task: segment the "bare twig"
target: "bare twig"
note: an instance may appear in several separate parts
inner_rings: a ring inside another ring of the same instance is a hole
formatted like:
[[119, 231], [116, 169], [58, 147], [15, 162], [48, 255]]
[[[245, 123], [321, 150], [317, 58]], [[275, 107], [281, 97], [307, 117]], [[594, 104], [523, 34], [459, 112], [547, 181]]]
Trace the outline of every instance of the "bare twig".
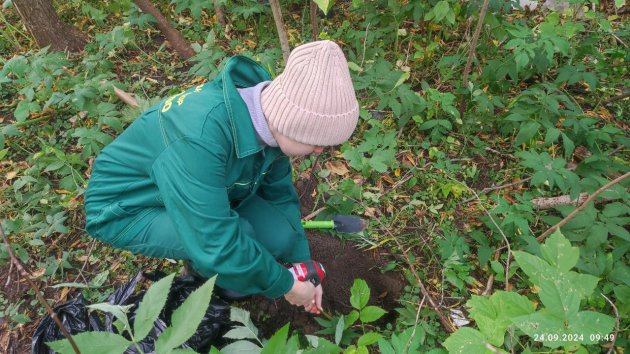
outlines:
[[13, 268], [13, 264], [11, 261], [10, 265], [9, 272], [8, 270], [7, 280], [5, 284], [5, 287], [8, 287], [11, 281], [11, 276]]
[[607, 353], [607, 354], [611, 354], [612, 353], [614, 349], [614, 345], [616, 341], [618, 334], [620, 330], [620, 318], [617, 307], [615, 305], [610, 299], [603, 294], [601, 294], [607, 301], [612, 307], [616, 317], [615, 331], [613, 335], [613, 339], [612, 340], [611, 345]]
[[509, 241], [507, 237], [494, 218], [491, 214], [483, 205], [483, 203], [476, 192], [465, 184], [461, 182], [459, 182], [471, 191], [475, 196], [479, 202], [479, 205], [490, 219], [493, 224], [497, 229], [503, 238], [505, 242], [507, 248], [507, 252], [505, 272], [505, 290], [508, 291], [509, 289], [509, 273], [511, 254], [511, 247]]
[[366, 27], [365, 33], [365, 37], [363, 43], [362, 59], [361, 61], [360, 68], [363, 68], [364, 63], [365, 59], [366, 51], [366, 47], [368, 32], [371, 22], [369, 22]]
[[[372, 219], [377, 221], [384, 232], [388, 234], [389, 238], [395, 242], [398, 248], [403, 255], [401, 256], [398, 254], [391, 252], [394, 257], [408, 264], [409, 268], [417, 282], [417, 284], [423, 296], [427, 300], [438, 316], [438, 318], [445, 330], [452, 334], [455, 330], [455, 328], [441, 312], [439, 306], [433, 297], [429, 293], [422, 281], [413, 263], [407, 252], [398, 240], [398, 239], [380, 219], [376, 217]], [[368, 207], [361, 201], [355, 199], [351, 197], [348, 197], [364, 208]]]
[[304, 217], [303, 220], [310, 220], [312, 219], [320, 213], [326, 209], [326, 207], [321, 207], [312, 213]]
[[[77, 282], [78, 278], [83, 276], [82, 274], [88, 262], [96, 243], [96, 239], [92, 239], [89, 250], [87, 254], [86, 260], [84, 262], [82, 267], [79, 272], [79, 273], [75, 279], [75, 282]], [[85, 277], [84, 280], [85, 282]]]
[[630, 97], [630, 91], [626, 91], [620, 95], [612, 97], [602, 102], [604, 105], [609, 104], [616, 101], [624, 99]]
[[415, 337], [417, 325], [418, 325], [420, 312], [423, 306], [426, 297], [423, 297], [420, 304], [419, 304], [415, 320], [415, 325], [411, 335], [407, 343], [405, 353], [409, 353], [409, 350], [414, 337]]
[[14, 254], [11, 248], [10, 243], [6, 235], [2, 226], [2, 222], [0, 220], [0, 233], [3, 239], [10, 257], [12, 264], [14, 264], [18, 270], [21, 276], [25, 278], [31, 288], [35, 293], [38, 299], [44, 306], [50, 316], [60, 329], [62, 333], [68, 340], [76, 354], [81, 354], [71, 335], [64, 326], [46, 300], [41, 294], [39, 287], [34, 283], [29, 274], [19, 260]]
[[514, 161], [518, 161], [518, 158], [510, 154], [505, 153], [489, 147], [486, 147], [485, 150], [486, 151], [509, 158]]
[[544, 239], [556, 230], [564, 225], [574, 217], [581, 211], [592, 201], [601, 193], [605, 191], [614, 185], [622, 181], [630, 176], [630, 172], [628, 172], [623, 175], [611, 181], [599, 189], [587, 198], [582, 205], [581, 205], [568, 215], [562, 220], [555, 225], [551, 227], [537, 238], [538, 241], [542, 241]]
[[[525, 183], [532, 179], [532, 177], [528, 177], [528, 178], [502, 185], [493, 187], [489, 187], [485, 188], [478, 193], [479, 194], [485, 194], [492, 191], [507, 188]], [[463, 201], [463, 203], [466, 203], [476, 199], [476, 195]]]
[[136, 99], [128, 93], [116, 87], [116, 86], [112, 85], [114, 92], [118, 98], [128, 105], [129, 105], [133, 107], [139, 107], [139, 105]]

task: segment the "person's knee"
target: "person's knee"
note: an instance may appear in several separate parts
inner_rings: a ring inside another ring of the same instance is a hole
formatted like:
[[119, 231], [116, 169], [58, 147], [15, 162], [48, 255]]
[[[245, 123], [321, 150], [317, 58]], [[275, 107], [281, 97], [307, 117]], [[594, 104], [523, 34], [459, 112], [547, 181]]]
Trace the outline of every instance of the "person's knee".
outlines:
[[286, 227], [280, 228], [273, 238], [274, 248], [273, 254], [275, 258], [280, 259], [286, 259], [290, 258], [291, 254], [293, 253], [296, 242], [298, 238], [298, 234], [290, 227], [287, 224]]

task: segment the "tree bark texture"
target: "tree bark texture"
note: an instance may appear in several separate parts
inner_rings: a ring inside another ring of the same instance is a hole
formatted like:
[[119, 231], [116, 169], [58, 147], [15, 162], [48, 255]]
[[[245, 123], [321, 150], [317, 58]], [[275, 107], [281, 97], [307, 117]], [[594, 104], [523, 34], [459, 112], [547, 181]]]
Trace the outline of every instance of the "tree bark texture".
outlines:
[[311, 23], [312, 35], [314, 41], [318, 40], [319, 35], [318, 22], [318, 16], [317, 12], [318, 8], [317, 4], [313, 1], [311, 0], [310, 3], [310, 11], [309, 9]]
[[24, 24], [35, 40], [38, 47], [42, 48], [50, 45], [50, 51], [61, 51], [78, 52], [82, 51], [87, 41], [86, 36], [80, 31], [74, 27], [63, 22], [59, 17], [53, 7], [51, 0], [13, 0], [13, 3]]
[[217, 19], [222, 28], [225, 29], [225, 28], [227, 24], [223, 7], [220, 5], [219, 0], [214, 0], [214, 8]]
[[134, 2], [142, 11], [151, 15], [157, 19], [157, 26], [171, 46], [177, 53], [181, 57], [184, 59], [188, 59], [196, 54], [190, 45], [177, 30], [173, 28], [165, 17], [153, 4], [150, 0], [134, 0]]
[[281, 9], [278, 0], [269, 0], [272, 10], [274, 21], [277, 29], [285, 63], [287, 63], [290, 52], [289, 44], [288, 43], [287, 32], [283, 21]]

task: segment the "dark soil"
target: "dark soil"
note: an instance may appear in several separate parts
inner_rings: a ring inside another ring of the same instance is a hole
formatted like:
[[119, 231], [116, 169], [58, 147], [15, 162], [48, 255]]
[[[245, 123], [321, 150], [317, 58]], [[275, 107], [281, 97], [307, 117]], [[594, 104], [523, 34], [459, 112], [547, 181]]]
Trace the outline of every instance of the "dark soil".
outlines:
[[[30, 340], [35, 324], [31, 322], [25, 326], [19, 326], [10, 330], [9, 318], [7, 316], [0, 318], [0, 353], [9, 354], [14, 354], [29, 353], [31, 349], [30, 344]], [[16, 303], [23, 297], [25, 292], [28, 290], [28, 286], [18, 274], [15, 268], [10, 271], [10, 267], [7, 263], [7, 265], [0, 267], [0, 278], [2, 282], [0, 286], [0, 296], [9, 302], [5, 306]], [[19, 309], [24, 311], [24, 305]], [[3, 243], [0, 247], [5, 247]], [[15, 322], [11, 325], [15, 326]]]
[[[324, 292], [322, 306], [325, 311], [331, 314], [341, 313], [346, 314], [350, 312], [352, 308], [349, 301], [350, 295], [350, 289], [355, 279], [360, 278], [366, 281], [371, 290], [370, 305], [378, 305], [389, 312], [382, 320], [387, 321], [393, 320], [394, 314], [393, 310], [397, 305], [397, 301], [405, 284], [400, 274], [391, 272], [381, 273], [380, 269], [387, 261], [377, 253], [371, 252], [364, 252], [356, 248], [349, 242], [343, 243], [338, 239], [330, 235], [322, 233], [313, 233], [308, 236], [311, 249], [312, 258], [322, 263], [326, 271], [326, 276], [322, 285]], [[260, 330], [263, 337], [268, 338], [286, 323], [291, 322], [291, 329], [296, 329], [305, 334], [313, 334], [322, 327], [314, 320], [315, 315], [306, 313], [302, 307], [291, 306], [283, 297], [273, 300], [256, 295], [253, 300], [241, 305], [250, 311], [254, 322]]]

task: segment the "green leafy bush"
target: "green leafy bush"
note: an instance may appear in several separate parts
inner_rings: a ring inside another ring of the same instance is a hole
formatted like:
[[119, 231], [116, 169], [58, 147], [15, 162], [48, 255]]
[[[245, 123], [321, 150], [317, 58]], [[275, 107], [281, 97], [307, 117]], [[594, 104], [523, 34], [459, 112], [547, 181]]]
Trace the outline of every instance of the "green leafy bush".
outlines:
[[540, 248], [540, 256], [521, 251], [514, 251], [514, 257], [519, 267], [525, 274], [534, 287], [542, 307], [537, 309], [534, 302], [527, 297], [513, 292], [497, 291], [489, 297], [474, 296], [466, 303], [470, 310], [470, 317], [474, 319], [479, 330], [464, 326], [449, 337], [444, 344], [451, 353], [485, 353], [508, 352], [500, 348], [505, 344], [506, 331], [510, 331], [510, 336], [516, 336], [517, 340], [510, 342], [509, 347], [514, 348], [520, 336], [525, 335], [532, 341], [552, 349], [563, 347], [569, 351], [574, 351], [585, 345], [590, 345], [609, 340], [615, 324], [615, 319], [605, 314], [588, 310], [580, 310], [582, 302], [594, 292], [599, 279], [591, 275], [578, 273], [571, 270], [578, 264], [580, 253], [579, 248], [574, 246], [557, 230]]

